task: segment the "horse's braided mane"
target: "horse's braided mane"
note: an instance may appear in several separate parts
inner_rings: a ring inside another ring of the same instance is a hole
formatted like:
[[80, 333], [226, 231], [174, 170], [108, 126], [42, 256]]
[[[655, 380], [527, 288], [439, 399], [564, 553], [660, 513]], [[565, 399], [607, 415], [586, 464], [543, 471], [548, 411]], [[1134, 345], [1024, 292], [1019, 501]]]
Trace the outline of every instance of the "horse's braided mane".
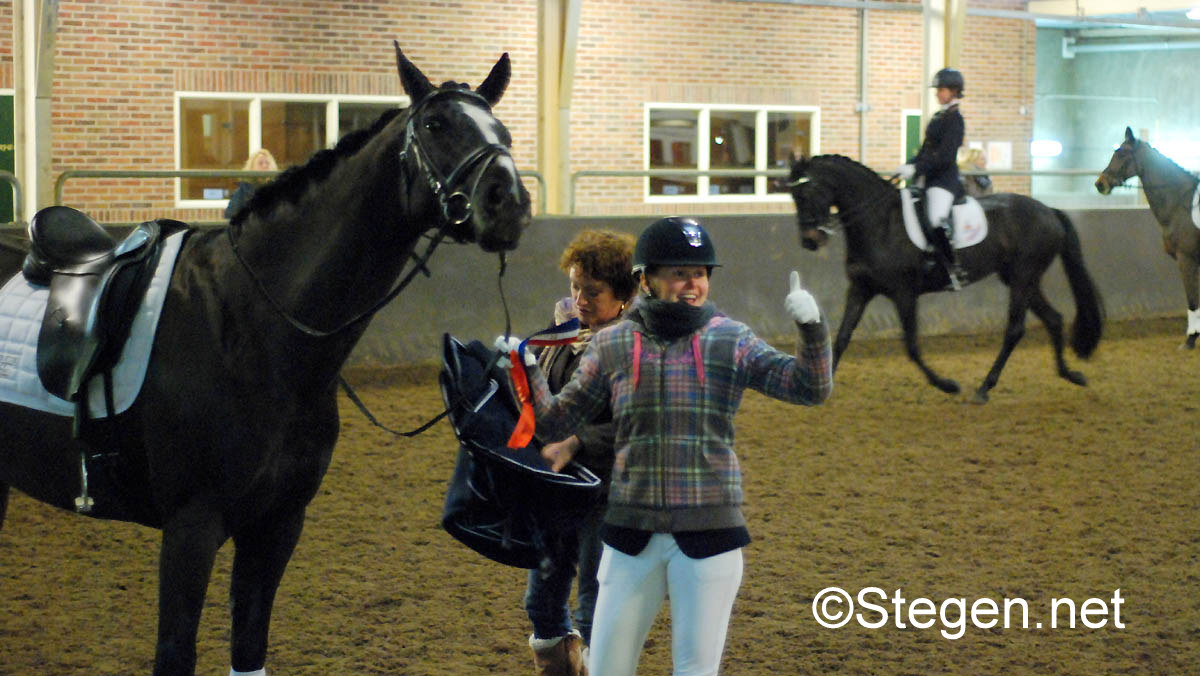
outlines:
[[1138, 139], [1138, 143], [1142, 145], [1149, 150], [1152, 154], [1176, 169], [1185, 174], [1196, 176], [1196, 174], [1185, 169], [1169, 157], [1147, 142], [1140, 139]]
[[305, 164], [288, 168], [273, 180], [256, 190], [247, 204], [233, 218], [232, 223], [240, 223], [249, 212], [261, 212], [279, 201], [297, 201], [305, 192], [309, 184], [326, 178], [338, 162], [360, 150], [364, 146], [396, 117], [406, 111], [398, 108], [386, 110], [370, 127], [350, 132], [340, 139], [334, 148], [317, 151]]
[[842, 155], [836, 154], [816, 155], [809, 161], [815, 163], [819, 162], [837, 165], [848, 165], [853, 169], [859, 172], [872, 177], [883, 183], [888, 183], [876, 171], [852, 158]]

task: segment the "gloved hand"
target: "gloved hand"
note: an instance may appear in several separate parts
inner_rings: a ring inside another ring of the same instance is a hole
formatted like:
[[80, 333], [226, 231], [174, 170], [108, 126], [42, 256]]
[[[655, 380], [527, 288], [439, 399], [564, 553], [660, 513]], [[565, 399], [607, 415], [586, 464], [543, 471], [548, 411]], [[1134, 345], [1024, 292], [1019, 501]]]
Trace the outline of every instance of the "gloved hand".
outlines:
[[820, 310], [812, 294], [801, 286], [800, 274], [796, 271], [792, 271], [790, 275], [790, 291], [785, 300], [785, 308], [791, 317], [799, 324], [807, 324], [820, 322]]
[[[497, 360], [497, 364], [502, 368], [508, 369], [512, 368], [512, 363], [508, 356], [512, 350], [517, 350], [522, 340], [515, 336], [497, 336], [493, 347], [504, 354]], [[536, 355], [527, 349], [524, 354], [524, 362], [526, 366], [532, 366], [536, 365]]]
[[895, 173], [901, 178], [907, 181], [909, 181], [913, 179], [915, 175], [915, 166], [912, 164], [904, 164], [897, 169]]

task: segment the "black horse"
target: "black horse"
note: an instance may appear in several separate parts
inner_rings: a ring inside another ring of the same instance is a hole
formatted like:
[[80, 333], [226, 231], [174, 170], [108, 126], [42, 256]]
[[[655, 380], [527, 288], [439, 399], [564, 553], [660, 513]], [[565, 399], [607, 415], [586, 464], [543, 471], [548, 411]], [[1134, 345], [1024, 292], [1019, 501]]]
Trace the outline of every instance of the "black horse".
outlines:
[[[145, 383], [134, 405], [116, 417], [91, 419], [83, 428], [83, 442], [72, 439], [72, 420], [3, 403], [0, 413], [0, 519], [9, 485], [51, 505], [72, 510], [81, 486], [80, 456], [88, 457], [94, 479], [113, 489], [95, 494], [92, 516], [136, 522], [162, 530], [159, 570], [159, 618], [154, 674], [192, 674], [198, 625], [216, 551], [231, 537], [235, 547], [231, 586], [231, 668], [247, 673], [264, 668], [273, 598], [302, 529], [306, 509], [328, 468], [339, 431], [337, 374], [374, 313], [391, 295], [422, 237], [474, 242], [488, 252], [512, 250], [531, 219], [529, 198], [509, 152], [510, 134], [491, 112], [509, 83], [510, 67], [506, 53], [476, 90], [452, 81], [436, 87], [396, 48], [399, 77], [413, 105], [406, 111], [387, 111], [371, 128], [356, 132], [260, 189], [226, 229], [189, 233], [177, 260], [157, 328]], [[3, 250], [0, 261], [6, 279], [22, 266], [23, 251]]]
[[[831, 209], [837, 207], [837, 220], [843, 223], [846, 241], [846, 269], [850, 284], [833, 350], [835, 368], [871, 298], [881, 294], [891, 299], [897, 308], [908, 354], [934, 386], [948, 393], [959, 393], [959, 384], [937, 374], [923, 362], [918, 346], [917, 298], [921, 294], [945, 289], [945, 270], [928, 267], [925, 254], [914, 245], [906, 233], [898, 189], [869, 168], [842, 155], [825, 155], [793, 161], [788, 181], [797, 210], [802, 246], [815, 251], [827, 240]], [[978, 199], [988, 219], [988, 235], [981, 243], [959, 251], [960, 261], [969, 281], [977, 281], [995, 272], [1010, 289], [1007, 326], [1001, 351], [973, 398], [976, 403], [985, 403], [1013, 349], [1024, 333], [1026, 312], [1030, 309], [1041, 319], [1051, 336], [1059, 376], [1085, 386], [1085, 376], [1068, 368], [1063, 358], [1063, 317], [1045, 298], [1040, 286], [1042, 276], [1055, 257], [1060, 255], [1078, 307], [1070, 343], [1077, 356], [1088, 358], [1097, 347], [1102, 331], [1103, 311], [1099, 295], [1085, 267], [1077, 233], [1066, 215], [1029, 197], [1003, 192]]]
[[1198, 178], [1178, 165], [1145, 142], [1136, 138], [1127, 126], [1124, 139], [1095, 183], [1098, 192], [1105, 195], [1134, 176], [1138, 176], [1152, 212], [1162, 229], [1163, 242], [1166, 253], [1176, 260], [1184, 288], [1188, 309], [1188, 321], [1185, 341], [1182, 346], [1191, 350], [1200, 334], [1200, 281], [1197, 274], [1200, 269], [1200, 224], [1193, 221], [1192, 208], [1197, 192]]

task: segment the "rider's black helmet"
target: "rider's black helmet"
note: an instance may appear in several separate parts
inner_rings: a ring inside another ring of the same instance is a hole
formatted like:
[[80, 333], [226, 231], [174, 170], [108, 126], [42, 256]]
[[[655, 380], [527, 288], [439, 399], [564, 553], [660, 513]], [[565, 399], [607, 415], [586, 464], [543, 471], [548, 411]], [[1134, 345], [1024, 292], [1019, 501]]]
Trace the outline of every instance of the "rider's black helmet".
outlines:
[[931, 86], [935, 88], [945, 87], [954, 90], [961, 96], [963, 92], [965, 83], [962, 73], [956, 69], [950, 68], [943, 68], [936, 73]]
[[634, 273], [643, 273], [648, 267], [659, 266], [704, 266], [710, 269], [719, 266], [711, 239], [702, 226], [695, 219], [680, 217], [667, 217], [654, 222], [643, 231], [637, 241], [632, 259]]

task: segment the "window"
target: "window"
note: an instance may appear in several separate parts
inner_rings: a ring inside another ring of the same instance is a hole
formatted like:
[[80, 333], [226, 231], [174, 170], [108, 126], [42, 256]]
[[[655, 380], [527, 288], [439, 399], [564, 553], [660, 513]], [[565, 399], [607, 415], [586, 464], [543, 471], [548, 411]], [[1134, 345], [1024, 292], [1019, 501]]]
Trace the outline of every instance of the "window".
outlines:
[[[281, 169], [305, 163], [316, 151], [334, 146], [339, 139], [351, 131], [368, 127], [386, 110], [408, 105], [408, 97], [379, 97], [223, 94], [181, 92], [177, 94], [177, 164], [179, 169], [242, 170], [249, 155], [260, 147], [270, 150]], [[237, 178], [185, 178], [178, 181], [177, 206], [184, 208], [203, 208], [224, 207], [237, 184]]]
[[[646, 168], [656, 170], [676, 169], [698, 171], [786, 169], [794, 151], [810, 156], [818, 152], [819, 111], [816, 107], [670, 104], [647, 104], [646, 109]], [[645, 181], [646, 201], [763, 201], [789, 198], [786, 192], [773, 187], [773, 182], [764, 176], [707, 176], [693, 174], [651, 176]]]

